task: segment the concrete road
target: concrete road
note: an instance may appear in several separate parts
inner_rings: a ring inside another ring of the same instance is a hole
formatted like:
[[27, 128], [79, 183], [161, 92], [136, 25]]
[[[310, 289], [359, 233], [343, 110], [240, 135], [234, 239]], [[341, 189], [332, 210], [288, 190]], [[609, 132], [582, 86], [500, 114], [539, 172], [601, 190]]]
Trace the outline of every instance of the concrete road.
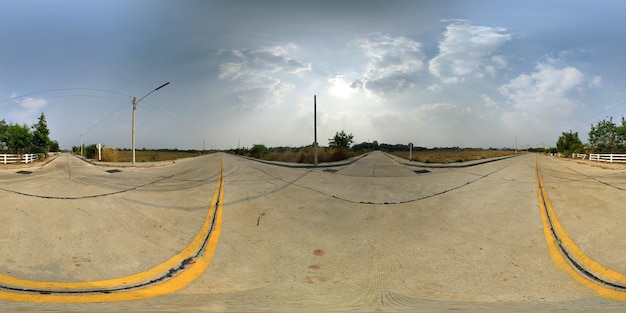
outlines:
[[0, 170], [0, 274], [21, 279], [49, 282], [85, 282], [114, 279], [145, 272], [167, 261], [192, 242], [210, 213], [220, 180], [220, 161], [223, 165], [223, 198], [219, 239], [209, 266], [189, 283], [158, 297], [148, 296], [129, 301], [89, 303], [89, 294], [72, 295], [72, 301], [33, 303], [26, 301], [0, 301], [0, 310], [141, 311], [232, 311], [281, 310], [436, 311], [459, 310], [473, 311], [618, 310], [625, 308], [622, 302], [600, 298], [599, 292], [569, 274], [566, 266], [557, 262], [546, 234], [536, 175], [536, 161], [552, 208], [569, 235], [590, 257], [618, 272], [626, 272], [624, 213], [621, 205], [626, 187], [626, 167], [601, 168], [596, 165], [530, 154], [464, 168], [416, 168], [377, 151], [349, 165], [311, 169], [279, 167], [221, 153], [183, 160], [162, 167], [112, 168], [92, 165], [65, 154], [45, 166], [27, 169], [31, 174], [18, 174], [16, 169]]

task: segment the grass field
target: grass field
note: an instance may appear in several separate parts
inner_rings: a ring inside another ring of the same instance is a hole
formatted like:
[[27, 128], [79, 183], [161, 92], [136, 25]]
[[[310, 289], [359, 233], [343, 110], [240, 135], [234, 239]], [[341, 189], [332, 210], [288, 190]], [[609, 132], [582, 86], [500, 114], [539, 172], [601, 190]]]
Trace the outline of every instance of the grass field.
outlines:
[[[141, 150], [135, 150], [135, 158], [136, 162], [153, 162], [174, 160], [182, 158], [198, 156], [202, 154], [198, 152], [174, 151], [163, 151]], [[132, 162], [132, 150], [123, 150], [103, 149], [102, 154], [102, 161], [109, 162]]]
[[[459, 150], [438, 150], [416, 151], [413, 152], [413, 160], [416, 161], [426, 163], [449, 163], [462, 162], [497, 157], [512, 155], [516, 152], [512, 150], [493, 150], [471, 149], [461, 149]], [[409, 158], [409, 151], [398, 151], [389, 153], [408, 160]]]

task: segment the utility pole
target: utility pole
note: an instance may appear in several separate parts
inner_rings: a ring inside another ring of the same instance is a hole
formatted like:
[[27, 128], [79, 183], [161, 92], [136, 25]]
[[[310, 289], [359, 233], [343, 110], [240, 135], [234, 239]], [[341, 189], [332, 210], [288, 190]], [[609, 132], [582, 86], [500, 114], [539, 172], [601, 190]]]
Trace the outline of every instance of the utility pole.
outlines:
[[161, 85], [148, 93], [140, 99], [137, 102], [136, 97], [133, 97], [133, 103], [132, 101], [133, 106], [132, 115], [132, 163], [134, 166], [135, 162], [135, 131], [135, 123], [136, 107], [138, 103], [149, 95], [153, 92], [158, 90], [170, 84], [170, 82]]
[[80, 147], [81, 157], [83, 156], [83, 135], [82, 132], [80, 137], [81, 139], [81, 143]]
[[318, 164], [317, 142], [317, 126], [316, 117], [316, 95], [314, 95], [314, 141], [313, 145], [314, 151], [314, 165], [317, 166]]
[[136, 97], [133, 97], [133, 101], [132, 103], [133, 107], [132, 112], [132, 163], [134, 166], [136, 157], [135, 150], [135, 119], [137, 102], [136, 101]]

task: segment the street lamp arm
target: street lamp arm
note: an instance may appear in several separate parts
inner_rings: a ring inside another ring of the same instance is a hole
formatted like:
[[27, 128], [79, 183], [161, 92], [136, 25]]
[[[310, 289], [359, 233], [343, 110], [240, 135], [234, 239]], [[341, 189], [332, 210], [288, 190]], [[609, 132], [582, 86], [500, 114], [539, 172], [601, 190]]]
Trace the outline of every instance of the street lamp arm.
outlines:
[[169, 82], [166, 83], [156, 88], [148, 93], [137, 101], [136, 100], [135, 105], [139, 103], [142, 100], [155, 91], [156, 91], [168, 85], [169, 84], [171, 83]]

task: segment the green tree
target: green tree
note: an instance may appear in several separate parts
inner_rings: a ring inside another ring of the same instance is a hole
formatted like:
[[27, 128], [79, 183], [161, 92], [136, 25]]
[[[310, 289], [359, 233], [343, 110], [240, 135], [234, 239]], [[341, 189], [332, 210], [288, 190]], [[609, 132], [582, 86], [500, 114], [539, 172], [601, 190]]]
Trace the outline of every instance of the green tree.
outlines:
[[7, 133], [8, 125], [4, 119], [0, 120], [0, 150], [8, 149], [7, 148], [6, 142], [8, 134]]
[[261, 144], [254, 144], [252, 148], [250, 148], [249, 152], [251, 156], [258, 159], [262, 159], [268, 152], [269, 151], [267, 147], [265, 145]]
[[592, 125], [588, 135], [589, 139], [589, 146], [595, 153], [614, 153], [624, 149], [624, 144], [626, 139], [623, 134], [626, 127], [626, 120], [622, 119], [622, 125], [619, 127], [612, 121], [612, 117], [608, 120], [599, 121], [596, 125]]
[[332, 147], [348, 149], [353, 143], [353, 137], [352, 133], [348, 134], [346, 134], [343, 130], [340, 132], [336, 132], [335, 136], [333, 138], [329, 139], [329, 146]]
[[32, 144], [34, 148], [35, 152], [41, 153], [45, 153], [49, 152], [51, 143], [49, 136], [49, 131], [45, 117], [44, 113], [41, 113], [40, 117], [38, 118], [38, 122], [32, 126], [33, 131], [32, 136]]
[[568, 132], [562, 132], [562, 135], [558, 139], [556, 146], [557, 146], [557, 151], [562, 153], [566, 155], [569, 155], [573, 153], [582, 153], [583, 145], [579, 137], [577, 132], [572, 132], [571, 130]]
[[51, 140], [50, 143], [50, 152], [60, 152], [60, 147], [58, 141], [54, 140]]
[[2, 139], [7, 148], [16, 154], [19, 154], [27, 151], [32, 145], [32, 132], [31, 134], [30, 129], [27, 125], [11, 124], [7, 126]]

